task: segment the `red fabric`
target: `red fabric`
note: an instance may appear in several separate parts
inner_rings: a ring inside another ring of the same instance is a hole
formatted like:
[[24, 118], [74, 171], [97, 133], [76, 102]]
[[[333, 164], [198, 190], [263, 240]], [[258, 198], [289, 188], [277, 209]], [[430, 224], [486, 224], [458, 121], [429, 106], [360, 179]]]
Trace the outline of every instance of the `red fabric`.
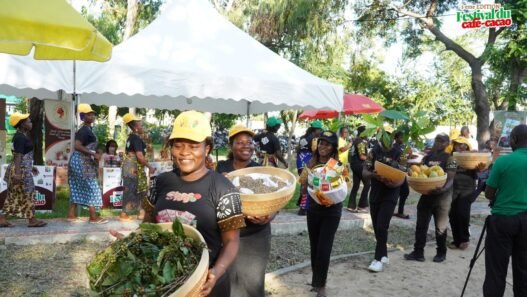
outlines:
[[[377, 113], [383, 111], [383, 107], [371, 99], [363, 95], [353, 94], [345, 94], [343, 108], [342, 112], [345, 114], [354, 114], [373, 113]], [[333, 118], [337, 117], [339, 112], [334, 110], [306, 110], [300, 115], [299, 119], [324, 119]]]

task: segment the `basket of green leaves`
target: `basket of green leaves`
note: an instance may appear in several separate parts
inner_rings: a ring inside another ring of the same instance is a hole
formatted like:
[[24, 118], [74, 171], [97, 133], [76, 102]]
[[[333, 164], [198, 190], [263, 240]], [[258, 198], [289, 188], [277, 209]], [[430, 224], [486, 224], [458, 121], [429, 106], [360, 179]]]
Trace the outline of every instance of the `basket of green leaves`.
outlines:
[[173, 223], [157, 224], [141, 224], [138, 231], [115, 241], [107, 248], [97, 253], [95, 257], [87, 266], [90, 290], [102, 296], [198, 296], [207, 276], [209, 261], [209, 257], [205, 242], [200, 233], [193, 227], [181, 224], [177, 219]]

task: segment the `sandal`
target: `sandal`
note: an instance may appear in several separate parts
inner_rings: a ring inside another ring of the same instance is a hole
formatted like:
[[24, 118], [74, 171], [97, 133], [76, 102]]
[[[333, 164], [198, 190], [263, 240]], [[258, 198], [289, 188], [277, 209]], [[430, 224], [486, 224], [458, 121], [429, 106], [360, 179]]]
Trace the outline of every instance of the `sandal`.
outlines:
[[41, 221], [37, 221], [37, 222], [30, 224], [29, 224], [26, 226], [31, 228], [34, 227], [43, 227], [47, 225], [47, 222]]
[[6, 222], [1, 224], [0, 223], [0, 228], [5, 228], [14, 227], [14, 225], [8, 222]]
[[352, 208], [348, 208], [350, 207], [344, 209], [347, 211], [353, 213], [357, 213], [357, 210]]
[[119, 221], [122, 222], [133, 222], [136, 220], [132, 217], [126, 217], [124, 218], [119, 218]]
[[366, 208], [359, 208], [355, 211], [358, 213], [369, 213], [369, 210]]
[[99, 218], [96, 220], [89, 220], [89, 223], [94, 224], [104, 224], [108, 223], [108, 220], [103, 218]]
[[395, 216], [402, 219], [410, 219], [410, 216], [407, 214], [403, 214], [397, 213], [393, 215]]

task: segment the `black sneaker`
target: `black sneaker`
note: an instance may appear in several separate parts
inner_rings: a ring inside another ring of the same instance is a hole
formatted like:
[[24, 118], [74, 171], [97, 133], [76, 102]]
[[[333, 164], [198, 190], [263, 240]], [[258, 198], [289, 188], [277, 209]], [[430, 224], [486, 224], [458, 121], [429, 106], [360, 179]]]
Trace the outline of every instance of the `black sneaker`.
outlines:
[[446, 260], [446, 255], [444, 254], [436, 254], [436, 256], [434, 256], [433, 261], [433, 262], [440, 263]]
[[422, 262], [426, 261], [425, 260], [424, 256], [421, 254], [416, 253], [418, 252], [412, 251], [411, 253], [403, 255], [405, 256], [403, 257], [407, 260]]
[[297, 214], [300, 216], [306, 216], [306, 210], [301, 208], [299, 209]]

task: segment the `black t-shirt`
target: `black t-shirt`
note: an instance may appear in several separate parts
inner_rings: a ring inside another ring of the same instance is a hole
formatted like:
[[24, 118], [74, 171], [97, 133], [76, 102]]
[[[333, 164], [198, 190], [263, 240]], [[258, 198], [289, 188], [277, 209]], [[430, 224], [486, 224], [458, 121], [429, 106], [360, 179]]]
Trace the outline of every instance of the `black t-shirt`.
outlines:
[[32, 151], [34, 148], [31, 138], [20, 132], [16, 132], [12, 140], [13, 149], [12, 149], [14, 153], [18, 153], [24, 155]]
[[222, 247], [221, 232], [239, 229], [245, 226], [242, 213], [239, 193], [227, 178], [217, 172], [211, 171], [198, 180], [191, 182], [184, 181], [174, 171], [163, 173], [156, 178], [151, 194], [156, 197], [155, 210], [157, 222], [170, 222], [177, 218], [193, 221], [205, 240], [210, 251], [210, 265], [214, 264]]
[[353, 141], [352, 146], [349, 150], [348, 157], [348, 162], [350, 163], [351, 167], [355, 169], [356, 170], [360, 170], [363, 165], [364, 161], [360, 159], [360, 154], [365, 155], [367, 154], [368, 142], [358, 137]]
[[92, 130], [93, 129], [89, 126], [83, 126], [76, 132], [75, 136], [75, 140], [79, 140], [83, 146], [86, 146], [97, 141], [96, 137]]
[[475, 170], [470, 170], [459, 167], [458, 167], [456, 171], [456, 174], [453, 181], [453, 185], [454, 189], [465, 190], [475, 190], [476, 186], [476, 182], [478, 178], [477, 171]]
[[141, 137], [136, 134], [132, 133], [128, 137], [126, 144], [125, 152], [127, 153], [132, 152], [142, 152], [144, 156], [146, 152], [146, 145], [142, 139], [141, 138]]
[[[245, 220], [246, 228], [240, 230], [240, 235], [241, 237], [245, 237], [258, 232], [266, 228], [268, 224], [264, 225], [255, 224], [247, 220]], [[231, 172], [235, 170], [233, 166], [233, 160], [226, 160], [222, 161], [219, 161], [215, 170], [219, 173], [227, 173]], [[255, 167], [260, 166], [259, 164], [251, 160], [251, 162], [246, 166], [249, 167]]]
[[[394, 146], [389, 150], [387, 151], [383, 149], [380, 143], [377, 143], [370, 152], [366, 161], [365, 165], [370, 171], [374, 171], [374, 163], [377, 161], [400, 170], [406, 171], [405, 164], [400, 164], [401, 160], [401, 151], [399, 147]], [[380, 201], [380, 199], [390, 199], [397, 200], [400, 189], [400, 187], [392, 188], [388, 187], [378, 180], [371, 178], [371, 186], [370, 201]]]
[[311, 152], [313, 138], [312, 134], [308, 134], [310, 135], [305, 135], [300, 138], [299, 141], [299, 149], [302, 150], [307, 150]]
[[456, 170], [457, 168], [457, 163], [453, 157], [449, 154], [445, 152], [436, 153], [434, 152], [430, 152], [430, 153], [426, 155], [423, 159], [423, 164], [429, 166], [427, 167], [431, 167], [435, 165], [439, 165], [445, 172], [449, 170]]
[[259, 134], [254, 137], [254, 141], [258, 144], [261, 151], [265, 151], [267, 153], [271, 155], [278, 151], [280, 151], [280, 144], [279, 140], [275, 134], [270, 132], [265, 132], [260, 134]]

